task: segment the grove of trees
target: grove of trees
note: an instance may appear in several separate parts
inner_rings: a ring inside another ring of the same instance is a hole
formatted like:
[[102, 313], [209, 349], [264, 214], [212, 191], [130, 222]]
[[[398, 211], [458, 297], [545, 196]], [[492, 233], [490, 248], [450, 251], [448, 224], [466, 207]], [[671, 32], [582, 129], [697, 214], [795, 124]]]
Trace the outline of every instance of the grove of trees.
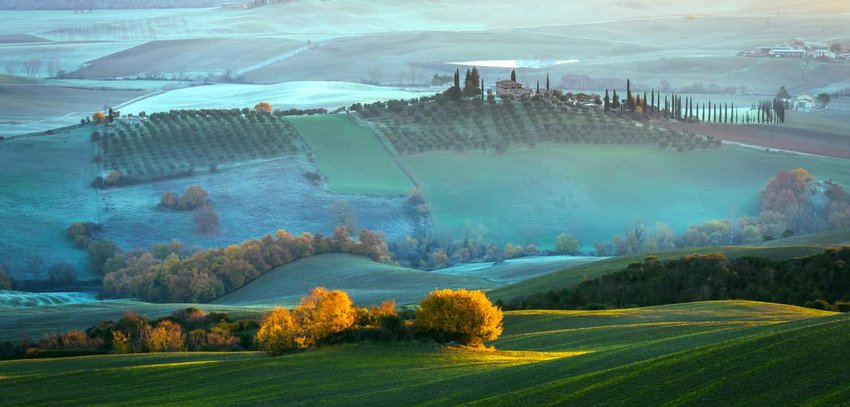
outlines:
[[392, 259], [387, 246], [381, 234], [364, 229], [359, 232], [359, 240], [350, 239], [347, 229], [341, 226], [335, 229], [333, 236], [328, 237], [306, 233], [296, 236], [280, 229], [274, 236], [267, 235], [257, 240], [249, 240], [237, 245], [187, 253], [180, 242], [156, 245], [149, 251], [133, 250], [125, 253], [108, 241], [96, 241], [89, 247], [90, 263], [94, 271], [103, 274], [102, 295], [111, 298], [135, 297], [154, 302], [206, 302], [237, 289], [274, 268], [311, 255], [335, 252], [367, 256], [376, 261], [388, 262]]
[[829, 249], [822, 253], [803, 258], [780, 261], [750, 257], [730, 259], [721, 253], [704, 255], [693, 255], [674, 260], [660, 261], [654, 257], [647, 257], [643, 263], [635, 263], [622, 270], [582, 283], [574, 288], [544, 292], [529, 296], [512, 299], [505, 304], [507, 309], [566, 309], [647, 306], [697, 301], [739, 299], [780, 303], [848, 312], [850, 308], [850, 246], [840, 249]]

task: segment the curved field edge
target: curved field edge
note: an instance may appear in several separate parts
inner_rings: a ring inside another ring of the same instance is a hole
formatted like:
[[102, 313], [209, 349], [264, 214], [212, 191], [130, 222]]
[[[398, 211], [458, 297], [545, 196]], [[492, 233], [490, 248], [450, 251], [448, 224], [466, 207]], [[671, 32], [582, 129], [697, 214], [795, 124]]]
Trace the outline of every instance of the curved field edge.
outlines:
[[[843, 332], [850, 326], [850, 317], [783, 305], [735, 301], [718, 301], [629, 310], [626, 318], [657, 318], [654, 322], [685, 323], [697, 327], [696, 331], [682, 331], [675, 324], [650, 341], [645, 335], [631, 341], [629, 333], [639, 329], [617, 312], [529, 311], [508, 313], [504, 337], [495, 343], [499, 351], [476, 351], [427, 345], [366, 343], [343, 345], [272, 358], [259, 353], [226, 353], [109, 355], [47, 360], [0, 361], [0, 384], [4, 405], [139, 404], [192, 404], [215, 405], [297, 403], [390, 405], [415, 403], [436, 404], [474, 402], [503, 404], [584, 401], [591, 403], [629, 403], [635, 391], [656, 403], [691, 404], [730, 404], [745, 396], [753, 403], [761, 396], [828, 405], [847, 396], [846, 357], [842, 352], [850, 340]], [[535, 344], [518, 339], [530, 333], [549, 339], [551, 349], [534, 349]], [[563, 329], [584, 324], [587, 329], [568, 334], [585, 345], [584, 350], [564, 336]], [[605, 330], [614, 330], [621, 343], [610, 346], [595, 346], [610, 335]], [[714, 330], [699, 330], [700, 325], [713, 320], [719, 324]], [[31, 392], [32, 386], [47, 386], [51, 392]], [[762, 390], [779, 389], [771, 397]], [[744, 395], [747, 387], [761, 390]]]
[[647, 256], [656, 256], [660, 260], [670, 260], [694, 254], [722, 253], [731, 258], [744, 257], [761, 257], [773, 260], [783, 260], [817, 254], [828, 248], [841, 246], [849, 238], [839, 238], [838, 233], [845, 233], [850, 234], [850, 229], [843, 229], [822, 235], [807, 238], [803, 236], [798, 240], [785, 245], [780, 241], [771, 246], [726, 246], [678, 249], [658, 252], [619, 256], [547, 274], [520, 282], [491, 290], [486, 294], [493, 300], [507, 300], [517, 297], [553, 290], [568, 288], [575, 286], [586, 280], [597, 278], [605, 274], [621, 270], [633, 263], [642, 263]]
[[275, 305], [294, 306], [312, 287], [321, 286], [330, 289], [344, 289], [358, 306], [375, 305], [385, 300], [394, 300], [400, 304], [416, 303], [436, 288], [489, 289], [499, 284], [479, 278], [447, 275], [380, 263], [358, 256], [342, 254], [325, 254], [318, 256], [311, 256], [277, 268], [265, 274], [236, 291], [214, 300], [213, 304], [234, 305]]

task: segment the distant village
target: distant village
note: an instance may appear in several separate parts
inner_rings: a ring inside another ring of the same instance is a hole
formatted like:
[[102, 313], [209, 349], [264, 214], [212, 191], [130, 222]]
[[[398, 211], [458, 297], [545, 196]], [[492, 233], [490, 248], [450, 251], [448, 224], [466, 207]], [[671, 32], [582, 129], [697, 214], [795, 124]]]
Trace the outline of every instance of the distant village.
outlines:
[[797, 39], [786, 43], [773, 46], [764, 46], [751, 50], [741, 51], [736, 54], [739, 56], [754, 57], [793, 58], [810, 58], [818, 60], [850, 60], [850, 50], [844, 50], [840, 44], [828, 44], [821, 42], [813, 42]]

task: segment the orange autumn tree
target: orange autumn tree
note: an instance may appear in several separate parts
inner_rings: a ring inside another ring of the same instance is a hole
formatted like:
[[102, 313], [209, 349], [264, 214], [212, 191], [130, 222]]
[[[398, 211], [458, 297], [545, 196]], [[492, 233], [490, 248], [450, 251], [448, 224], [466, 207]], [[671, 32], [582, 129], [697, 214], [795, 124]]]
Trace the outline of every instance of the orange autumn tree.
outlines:
[[99, 112], [95, 112], [92, 116], [92, 121], [96, 124], [98, 124], [104, 122], [106, 118], [105, 114], [103, 112], [97, 111]]
[[300, 333], [300, 328], [292, 313], [283, 308], [276, 308], [264, 317], [257, 334], [257, 341], [261, 349], [272, 355], [276, 356], [299, 347], [298, 343], [296, 339]]
[[501, 309], [493, 305], [482, 291], [461, 289], [457, 290], [444, 289], [432, 291], [426, 298], [421, 301], [419, 309], [416, 313], [416, 325], [417, 329], [431, 335], [441, 342], [457, 341], [461, 344], [478, 347], [483, 345], [483, 341], [496, 340], [503, 330], [502, 324], [503, 314]]
[[339, 290], [330, 291], [322, 287], [316, 287], [306, 296], [302, 298], [298, 306], [291, 312], [282, 308], [277, 308], [265, 316], [256, 337], [258, 342], [262, 348], [272, 355], [279, 355], [291, 350], [309, 348], [334, 335], [354, 327], [357, 313], [350, 298], [346, 292]]
[[185, 341], [182, 326], [170, 320], [163, 320], [157, 324], [157, 326], [151, 330], [146, 342], [147, 347], [150, 352], [176, 352], [185, 350]]
[[271, 104], [267, 102], [261, 102], [254, 106], [255, 111], [260, 112], [271, 113], [273, 109], [272, 108]]
[[345, 291], [337, 290], [330, 291], [322, 287], [315, 287], [307, 296], [302, 298], [299, 305], [295, 308], [294, 312], [301, 323], [302, 333], [297, 339], [301, 347], [309, 347], [326, 338], [352, 327], [355, 323], [356, 311], [351, 300]]

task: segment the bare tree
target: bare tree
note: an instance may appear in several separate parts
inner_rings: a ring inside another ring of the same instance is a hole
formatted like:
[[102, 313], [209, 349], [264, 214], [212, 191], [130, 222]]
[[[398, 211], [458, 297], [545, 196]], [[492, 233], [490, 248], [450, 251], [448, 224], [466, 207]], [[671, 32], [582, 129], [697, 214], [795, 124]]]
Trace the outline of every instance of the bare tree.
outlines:
[[32, 255], [27, 257], [27, 269], [31, 276], [33, 280], [40, 280], [41, 278], [45, 262], [42, 257]]
[[37, 58], [32, 58], [24, 64], [24, 69], [28, 77], [32, 78], [36, 76], [40, 73], [42, 65], [42, 61]]
[[370, 81], [375, 84], [380, 84], [380, 81], [383, 75], [383, 73], [380, 67], [378, 66], [371, 66], [367, 71], [368, 76]]
[[51, 59], [48, 63], [47, 67], [49, 76], [51, 78], [56, 78], [60, 70], [61, 70], [59, 61], [55, 59]]

